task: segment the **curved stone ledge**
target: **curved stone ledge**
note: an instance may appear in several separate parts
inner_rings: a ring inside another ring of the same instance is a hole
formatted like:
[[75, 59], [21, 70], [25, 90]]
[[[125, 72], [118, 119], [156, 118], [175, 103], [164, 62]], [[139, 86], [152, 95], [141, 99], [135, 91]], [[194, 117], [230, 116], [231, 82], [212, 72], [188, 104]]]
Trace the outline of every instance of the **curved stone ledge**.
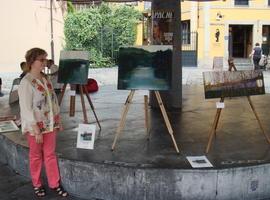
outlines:
[[[141, 168], [120, 166], [116, 164], [103, 164], [87, 162], [83, 162], [66, 159], [59, 157], [59, 165], [63, 184], [69, 193], [75, 196], [87, 199], [122, 200], [120, 199], [140, 200], [145, 199], [150, 200], [154, 200], [195, 199], [206, 200], [217, 199], [221, 200], [224, 199], [264, 199], [270, 197], [270, 164], [264, 164], [245, 167], [241, 167], [222, 169], [176, 169], [146, 168]], [[0, 161], [6, 163], [21, 175], [29, 177], [28, 162], [28, 148], [14, 142], [9, 139], [4, 135], [0, 135]]]

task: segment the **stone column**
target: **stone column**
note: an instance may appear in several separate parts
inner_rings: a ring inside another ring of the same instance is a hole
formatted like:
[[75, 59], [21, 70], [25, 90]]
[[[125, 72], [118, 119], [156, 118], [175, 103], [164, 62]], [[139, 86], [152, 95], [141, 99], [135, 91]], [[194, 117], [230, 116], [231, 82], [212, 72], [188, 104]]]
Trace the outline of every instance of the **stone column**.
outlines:
[[[180, 16], [181, 5], [179, 0], [152, 0], [152, 11], [155, 10], [170, 10], [174, 13], [172, 22], [173, 24], [173, 53], [172, 76], [172, 88], [168, 91], [166, 91], [160, 92], [163, 101], [165, 106], [169, 109], [180, 109], [182, 106], [182, 73], [181, 50], [181, 14]], [[156, 101], [154, 97], [154, 95], [151, 91], [150, 98], [150, 104], [153, 108], [157, 106]]]

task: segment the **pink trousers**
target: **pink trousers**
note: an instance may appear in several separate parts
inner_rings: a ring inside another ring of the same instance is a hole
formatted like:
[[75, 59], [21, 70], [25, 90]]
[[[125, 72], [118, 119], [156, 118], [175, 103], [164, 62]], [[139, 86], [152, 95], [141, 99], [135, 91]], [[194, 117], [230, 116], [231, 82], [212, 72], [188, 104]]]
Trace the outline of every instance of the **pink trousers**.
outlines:
[[31, 136], [30, 134], [27, 134], [27, 136], [29, 147], [29, 160], [30, 172], [32, 180], [32, 183], [34, 187], [38, 187], [42, 186], [41, 176], [42, 166], [42, 165], [44, 161], [49, 187], [51, 188], [55, 188], [59, 186], [60, 177], [59, 172], [56, 154], [55, 155], [56, 139], [56, 132], [54, 131], [49, 133], [43, 134], [43, 143], [39, 144], [36, 143], [35, 136]]

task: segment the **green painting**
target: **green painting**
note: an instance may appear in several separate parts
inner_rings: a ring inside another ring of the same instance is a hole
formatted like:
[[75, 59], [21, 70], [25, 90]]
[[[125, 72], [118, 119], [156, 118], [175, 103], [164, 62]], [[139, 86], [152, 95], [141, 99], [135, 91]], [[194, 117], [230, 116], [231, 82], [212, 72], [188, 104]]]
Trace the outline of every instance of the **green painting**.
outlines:
[[140, 46], [124, 47], [120, 48], [119, 52], [118, 65], [118, 89], [128, 90], [132, 89], [153, 90], [169, 90], [171, 87], [172, 58], [172, 46], [168, 45], [152, 45], [150, 46]]
[[58, 82], [68, 84], [66, 83], [73, 84], [83, 84], [81, 85], [87, 84], [88, 77], [89, 61], [89, 56], [88, 52], [84, 51], [61, 51], [60, 56], [59, 68], [58, 75]]

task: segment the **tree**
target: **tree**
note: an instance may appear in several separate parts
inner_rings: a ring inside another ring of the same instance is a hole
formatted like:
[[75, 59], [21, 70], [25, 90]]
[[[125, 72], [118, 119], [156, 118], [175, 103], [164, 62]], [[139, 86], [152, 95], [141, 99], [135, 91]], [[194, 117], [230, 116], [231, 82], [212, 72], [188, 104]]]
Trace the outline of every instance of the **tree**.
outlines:
[[104, 3], [97, 7], [92, 7], [79, 11], [68, 13], [65, 19], [64, 30], [66, 44], [65, 49], [69, 50], [74, 49], [86, 50], [90, 52], [91, 60], [95, 67], [106, 67], [111, 66], [114, 60], [115, 54], [121, 45], [133, 45], [135, 41], [137, 24], [141, 16], [140, 12], [129, 6], [110, 6]]

